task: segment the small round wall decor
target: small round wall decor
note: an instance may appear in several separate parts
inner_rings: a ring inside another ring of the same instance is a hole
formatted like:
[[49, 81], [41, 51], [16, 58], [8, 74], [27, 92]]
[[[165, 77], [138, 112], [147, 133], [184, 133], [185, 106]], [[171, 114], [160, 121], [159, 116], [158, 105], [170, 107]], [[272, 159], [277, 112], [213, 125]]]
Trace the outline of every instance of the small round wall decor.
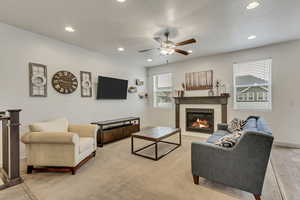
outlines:
[[84, 89], [88, 89], [91, 88], [91, 82], [89, 80], [86, 80], [82, 81], [82, 86]]
[[60, 71], [55, 74], [54, 75], [52, 79], [52, 85], [54, 89], [58, 92], [62, 94], [70, 94], [74, 92], [77, 88], [78, 87], [78, 83], [77, 79], [73, 73], [66, 71]]
[[47, 84], [45, 83], [47, 82], [45, 77], [42, 75], [32, 75], [32, 77], [31, 81], [33, 85], [37, 87], [41, 87]]

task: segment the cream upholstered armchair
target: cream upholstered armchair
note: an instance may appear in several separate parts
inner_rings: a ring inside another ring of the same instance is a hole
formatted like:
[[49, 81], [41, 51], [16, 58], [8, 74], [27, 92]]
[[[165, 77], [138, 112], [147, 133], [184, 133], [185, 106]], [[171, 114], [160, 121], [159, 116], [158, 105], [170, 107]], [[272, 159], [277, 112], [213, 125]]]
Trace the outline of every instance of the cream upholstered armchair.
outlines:
[[96, 155], [97, 142], [96, 138], [97, 130], [97, 126], [93, 125], [70, 125], [66, 119], [59, 119], [51, 121], [36, 123], [29, 126], [30, 130], [31, 131], [22, 136], [22, 142], [26, 145], [27, 163], [27, 173], [32, 173], [33, 170], [42, 171], [71, 171], [74, 175], [77, 169], [91, 158]]

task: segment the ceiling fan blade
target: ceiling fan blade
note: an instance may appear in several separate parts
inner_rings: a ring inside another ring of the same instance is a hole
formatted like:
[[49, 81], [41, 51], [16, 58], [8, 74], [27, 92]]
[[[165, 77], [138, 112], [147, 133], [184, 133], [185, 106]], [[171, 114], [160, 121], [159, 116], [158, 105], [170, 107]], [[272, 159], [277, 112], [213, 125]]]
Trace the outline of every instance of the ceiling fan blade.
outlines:
[[150, 48], [152, 49], [147, 49], [137, 51], [140, 53], [143, 53], [156, 49], [154, 48]]
[[182, 42], [177, 43], [176, 46], [181, 46], [189, 44], [196, 43], [196, 40], [194, 39], [190, 39]]
[[187, 56], [188, 55], [190, 54], [186, 51], [179, 49], [174, 49], [175, 51], [176, 52]]

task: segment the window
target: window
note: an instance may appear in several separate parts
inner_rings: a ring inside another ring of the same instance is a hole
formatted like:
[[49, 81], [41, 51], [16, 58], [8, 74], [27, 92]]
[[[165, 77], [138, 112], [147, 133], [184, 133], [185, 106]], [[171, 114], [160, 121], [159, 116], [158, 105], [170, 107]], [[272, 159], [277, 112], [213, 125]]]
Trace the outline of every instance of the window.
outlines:
[[233, 68], [234, 74], [233, 76], [234, 80], [234, 109], [257, 110], [272, 110], [272, 104], [271, 71], [272, 59], [265, 59], [267, 60], [262, 60], [251, 62], [242, 63], [234, 64]]
[[170, 73], [166, 73], [168, 74], [161, 74], [153, 76], [153, 94], [154, 100], [153, 98], [154, 107], [170, 108], [172, 105], [172, 74]]

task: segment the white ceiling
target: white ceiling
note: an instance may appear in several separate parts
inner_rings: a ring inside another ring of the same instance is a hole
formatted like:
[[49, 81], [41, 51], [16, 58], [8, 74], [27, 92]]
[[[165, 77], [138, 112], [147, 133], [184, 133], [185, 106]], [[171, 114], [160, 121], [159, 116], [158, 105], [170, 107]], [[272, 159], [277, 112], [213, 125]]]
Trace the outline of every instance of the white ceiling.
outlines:
[[[198, 40], [197, 44], [187, 46], [183, 49], [192, 49], [194, 53], [190, 57], [177, 54], [167, 58], [172, 62], [200, 56], [220, 53], [261, 46], [268, 44], [291, 40], [300, 39], [300, 28], [299, 24], [300, 14], [300, 0], [257, 0], [261, 5], [253, 10], [246, 10], [246, 6], [253, 1], [245, 0], [128, 0], [124, 3], [119, 3], [115, 0], [50, 0], [46, 1], [36, 0], [1, 0], [0, 13], [0, 21], [34, 32], [38, 33], [85, 48], [99, 52], [112, 58], [143, 66], [152, 66], [166, 63], [166, 58], [159, 56], [157, 51], [142, 54], [137, 52], [138, 50], [157, 47], [157, 43], [151, 38], [163, 30], [169, 28], [174, 31], [172, 40], [177, 42], [194, 37]], [[64, 31], [64, 27], [68, 25], [73, 26], [77, 32], [69, 33]], [[251, 35], [257, 35], [256, 40], [250, 40], [246, 38]], [[121, 46], [125, 48], [125, 52], [118, 52], [117, 48]], [[154, 62], [148, 63], [146, 58], [152, 58]]]

